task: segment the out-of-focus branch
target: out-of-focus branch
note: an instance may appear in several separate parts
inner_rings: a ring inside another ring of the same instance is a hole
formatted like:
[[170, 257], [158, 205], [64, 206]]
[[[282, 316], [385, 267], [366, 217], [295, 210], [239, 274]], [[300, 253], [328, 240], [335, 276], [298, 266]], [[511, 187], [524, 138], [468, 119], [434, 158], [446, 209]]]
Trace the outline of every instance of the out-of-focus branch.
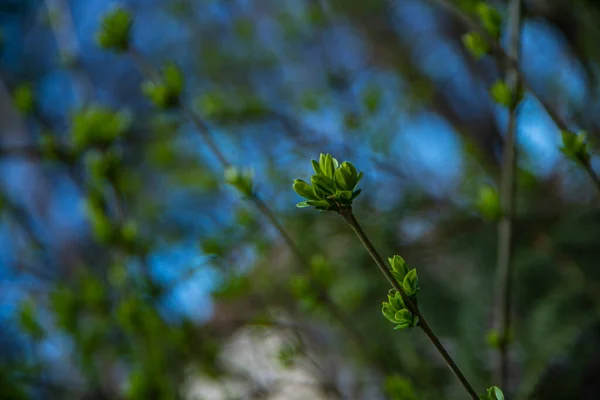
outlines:
[[[516, 181], [515, 176], [517, 168], [516, 144], [517, 110], [520, 82], [519, 75], [513, 64], [507, 67], [506, 83], [512, 95], [511, 103], [509, 109], [509, 119], [503, 154], [500, 191], [500, 200], [501, 216], [498, 226], [497, 271], [499, 275], [499, 288], [495, 315], [497, 328], [500, 334], [499, 353], [499, 358], [495, 373], [497, 381], [504, 390], [508, 390], [507, 382], [509, 371], [509, 340], [511, 327], [512, 299], [513, 244], [513, 226], [516, 190]], [[508, 56], [518, 61], [520, 49], [521, 13], [521, 0], [511, 0], [509, 6], [508, 32], [509, 42]]]
[[81, 65], [81, 51], [69, 5], [65, 0], [45, 0], [46, 7], [50, 18], [50, 24], [55, 37], [58, 50], [63, 62], [74, 64], [77, 68], [74, 71], [74, 79], [78, 82], [81, 89], [81, 96], [84, 103], [94, 96], [94, 86], [88, 73]]

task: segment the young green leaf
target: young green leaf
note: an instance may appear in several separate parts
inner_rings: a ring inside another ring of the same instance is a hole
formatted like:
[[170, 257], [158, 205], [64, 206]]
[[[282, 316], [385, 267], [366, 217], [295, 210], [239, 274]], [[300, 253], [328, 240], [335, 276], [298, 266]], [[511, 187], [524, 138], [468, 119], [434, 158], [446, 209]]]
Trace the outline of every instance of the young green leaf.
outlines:
[[334, 173], [336, 168], [337, 160], [336, 160], [329, 154], [322, 154], [320, 155], [319, 164], [320, 168], [323, 174], [324, 175], [329, 178], [332, 179], [334, 178]]
[[483, 218], [491, 221], [495, 221], [500, 217], [501, 213], [500, 201], [499, 196], [496, 190], [492, 186], [486, 185], [480, 187], [479, 193], [479, 197], [477, 201], [476, 206]]
[[319, 199], [324, 199], [334, 194], [335, 192], [335, 187], [334, 183], [332, 179], [324, 175], [313, 175], [311, 178], [311, 182], [314, 189], [314, 192]]
[[411, 296], [415, 296], [419, 289], [419, 282], [417, 273], [416, 269], [412, 269], [407, 273], [405, 277], [402, 285], [407, 295]]
[[582, 131], [577, 134], [575, 134], [569, 131], [562, 131], [562, 139], [563, 145], [560, 149], [565, 155], [568, 158], [579, 164], [584, 165], [588, 164], [590, 159], [590, 155], [588, 150], [588, 146], [586, 142], [586, 133]]
[[358, 183], [358, 173], [355, 167], [351, 163], [347, 162], [343, 162], [340, 167], [336, 170], [334, 174], [334, 178], [336, 185], [339, 190], [344, 190], [353, 191]]
[[313, 187], [304, 181], [300, 179], [295, 179], [293, 185], [293, 190], [300, 196], [310, 200], [319, 200], [314, 191]]
[[409, 271], [408, 267], [405, 262], [405, 261], [402, 257], [398, 255], [394, 255], [393, 257], [389, 258], [388, 259], [389, 262], [391, 266], [393, 272], [396, 272], [401, 278], [399, 279], [399, 283], [403, 282], [406, 275]]
[[402, 309], [397, 312], [394, 317], [395, 321], [396, 321], [397, 325], [394, 329], [396, 330], [401, 329], [413, 327], [417, 325], [418, 321], [418, 317], [414, 316], [408, 309]]
[[494, 101], [499, 104], [505, 107], [510, 107], [512, 102], [512, 94], [505, 81], [501, 80], [497, 80], [490, 88], [490, 94]]
[[133, 23], [133, 18], [130, 12], [120, 7], [118, 7], [109, 12], [102, 18], [100, 29], [96, 35], [96, 41], [101, 48], [112, 50], [116, 52], [124, 52], [129, 50], [131, 30]]
[[404, 308], [405, 308], [405, 306], [400, 293], [394, 289], [390, 289], [388, 293], [388, 301], [395, 311], [396, 312]]

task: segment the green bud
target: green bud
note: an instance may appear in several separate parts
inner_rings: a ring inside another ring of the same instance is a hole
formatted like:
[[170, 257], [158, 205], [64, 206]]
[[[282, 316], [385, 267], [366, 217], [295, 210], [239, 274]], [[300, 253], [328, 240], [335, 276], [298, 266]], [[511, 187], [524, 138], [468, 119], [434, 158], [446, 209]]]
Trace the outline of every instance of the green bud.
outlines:
[[512, 102], [512, 94], [508, 86], [505, 81], [501, 80], [497, 80], [490, 88], [490, 94], [494, 101], [499, 104], [505, 107], [510, 107]]
[[492, 221], [496, 220], [500, 217], [501, 213], [500, 201], [499, 196], [496, 190], [492, 186], [486, 185], [480, 186], [479, 197], [477, 204], [477, 207], [484, 218]]
[[502, 19], [501, 15], [495, 8], [491, 7], [484, 2], [479, 2], [476, 7], [476, 12], [484, 28], [488, 33], [492, 37], [497, 40], [499, 39], [501, 35]]
[[180, 96], [183, 89], [184, 81], [184, 76], [180, 69], [173, 63], [167, 63], [163, 69], [159, 80], [155, 82], [153, 81], [145, 81], [142, 85], [142, 91], [158, 108], [168, 109], [177, 106], [180, 100]]
[[97, 44], [102, 48], [119, 52], [124, 52], [129, 49], [131, 29], [133, 22], [133, 18], [130, 12], [120, 7], [118, 7], [106, 14], [101, 21], [101, 26], [96, 36]]
[[586, 134], [583, 130], [577, 134], [575, 134], [569, 131], [562, 131], [562, 139], [563, 145], [560, 149], [565, 155], [568, 158], [582, 165], [587, 165], [590, 159], [590, 155], [586, 141]]
[[25, 83], [16, 87], [13, 93], [13, 99], [15, 106], [20, 113], [24, 115], [30, 114], [34, 110], [35, 98], [33, 88], [30, 83]]
[[487, 333], [486, 338], [486, 342], [490, 348], [497, 349], [499, 349], [501, 344], [501, 338], [500, 334], [496, 329], [492, 329]]
[[158, 107], [161, 108], [167, 108], [169, 104], [169, 95], [167, 87], [164, 85], [153, 82], [149, 80], [142, 82], [141, 89], [142, 93]]
[[171, 94], [176, 97], [179, 97], [184, 87], [184, 76], [181, 70], [175, 63], [170, 62], [165, 65], [163, 72], [163, 79]]
[[362, 101], [368, 113], [368, 114], [372, 115], [380, 108], [382, 96], [382, 92], [378, 87], [374, 86], [370, 86], [363, 92], [362, 97]]
[[463, 35], [462, 38], [463, 44], [476, 60], [480, 59], [489, 53], [490, 49], [488, 44], [484, 38], [480, 35], [474, 32]]
[[74, 114], [71, 121], [72, 129], [72, 136], [75, 147], [79, 149], [83, 149], [90, 146], [99, 145], [107, 145], [126, 133], [129, 129], [131, 124], [131, 118], [127, 113], [114, 111], [105, 107], [94, 105], [90, 105]]
[[293, 187], [297, 194], [308, 200], [297, 204], [298, 207], [304, 207], [313, 206], [320, 210], [336, 210], [351, 206], [353, 200], [360, 195], [361, 189], [354, 190], [362, 178], [363, 174], [357, 172], [355, 167], [350, 162], [345, 162], [340, 165], [337, 160], [330, 155], [321, 153], [318, 162], [314, 160], [311, 161], [313, 169], [315, 173], [311, 178], [311, 185], [297, 178], [294, 182]]
[[250, 169], [241, 170], [234, 166], [230, 166], [225, 169], [225, 182], [233, 186], [244, 195], [250, 197], [253, 193], [253, 171]]

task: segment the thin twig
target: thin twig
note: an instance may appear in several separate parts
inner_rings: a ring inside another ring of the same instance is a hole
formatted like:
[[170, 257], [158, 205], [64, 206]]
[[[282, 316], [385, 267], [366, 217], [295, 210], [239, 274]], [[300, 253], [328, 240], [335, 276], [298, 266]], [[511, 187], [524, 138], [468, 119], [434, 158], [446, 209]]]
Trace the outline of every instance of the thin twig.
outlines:
[[353, 230], [375, 262], [392, 287], [400, 293], [405, 304], [412, 313], [419, 318], [418, 326], [420, 327], [438, 351], [448, 366], [468, 393], [472, 399], [478, 400], [478, 396], [469, 382], [442, 344], [427, 322], [415, 303], [406, 293], [393, 276], [389, 268], [385, 263], [356, 219], [351, 208], [343, 208], [338, 211], [345, 219]]
[[[503, 389], [508, 390], [507, 382], [509, 370], [509, 338], [511, 327], [512, 298], [511, 293], [512, 287], [513, 259], [513, 226], [516, 190], [515, 172], [517, 167], [516, 152], [516, 125], [517, 115], [516, 111], [519, 93], [520, 79], [513, 63], [507, 67], [506, 83], [512, 95], [506, 137], [504, 145], [501, 176], [500, 197], [501, 216], [498, 226], [497, 271], [499, 275], [499, 283], [498, 300], [496, 304], [497, 309], [495, 315], [497, 328], [500, 334], [499, 353], [498, 363], [495, 372], [497, 381]], [[508, 31], [509, 43], [508, 55], [515, 60], [519, 60], [521, 20], [521, 0], [511, 0], [509, 6]]]

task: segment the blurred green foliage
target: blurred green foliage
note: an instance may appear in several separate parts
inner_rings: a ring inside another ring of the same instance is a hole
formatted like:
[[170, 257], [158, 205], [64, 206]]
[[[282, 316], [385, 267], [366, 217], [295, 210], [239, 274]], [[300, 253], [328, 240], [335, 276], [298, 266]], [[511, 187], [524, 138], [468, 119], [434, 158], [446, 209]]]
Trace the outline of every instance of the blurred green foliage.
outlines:
[[[418, 323], [394, 291], [380, 308], [387, 286], [369, 256], [341, 219], [330, 213], [297, 212], [289, 186], [292, 179], [312, 172], [304, 160], [323, 152], [310, 182], [295, 181], [294, 190], [319, 210], [351, 205], [381, 254], [403, 254], [389, 260], [395, 277], [418, 304], [461, 368], [481, 394], [492, 383], [492, 354], [501, 337], [491, 326], [499, 203], [497, 188], [503, 132], [493, 102], [506, 107], [522, 102], [519, 113], [546, 138], [560, 135], [541, 122], [522, 92], [514, 97], [491, 60], [491, 47], [479, 34], [459, 29], [450, 14], [421, 2], [351, 1], [332, 0], [302, 4], [274, 1], [257, 3], [171, 0], [166, 2], [130, 2], [74, 26], [96, 24], [98, 46], [121, 54], [119, 58], [81, 45], [81, 60], [74, 56], [67, 65], [53, 62], [57, 48], [46, 48], [41, 35], [54, 35], [49, 26], [34, 25], [26, 45], [3, 34], [5, 50], [35, 44], [41, 49], [26, 52], [17, 72], [2, 74], [28, 136], [17, 137], [10, 114], [1, 114], [2, 156], [6, 156], [7, 180], [26, 182], [1, 186], [2, 262], [9, 271], [2, 290], [12, 314], [0, 334], [0, 397], [11, 399], [192, 399], [190, 386], [219, 389], [219, 395], [241, 386], [240, 398], [268, 398], [286, 385], [280, 378], [298, 372], [313, 378], [309, 385], [324, 399], [337, 391], [357, 399], [450, 399], [463, 397], [462, 389], [426, 339], [413, 330], [393, 331]], [[561, 170], [562, 160], [542, 173], [529, 148], [520, 149], [514, 260], [514, 325], [509, 339], [514, 353], [514, 376], [505, 392], [508, 399], [598, 399], [600, 274], [597, 265], [600, 236], [597, 197], [580, 169]], [[535, 84], [578, 129], [562, 133], [562, 154], [582, 166], [596, 167], [596, 88], [600, 13], [594, 2], [526, 2], [524, 14], [532, 29], [543, 25], [582, 75], [580, 92], [561, 82], [553, 61], [530, 75]], [[454, 2], [496, 40], [505, 40], [503, 3], [462, 0]], [[182, 108], [198, 113], [214, 141], [234, 164], [223, 171]], [[93, 95], [70, 97], [47, 88], [57, 74], [79, 88], [90, 74]], [[272, 343], [269, 334], [282, 339], [267, 351], [277, 379], [265, 379], [255, 357], [261, 343]], [[338, 163], [327, 151], [356, 161], [368, 177], [357, 191], [362, 175], [350, 162]], [[249, 199], [262, 199], [287, 237]], [[419, 151], [411, 138], [433, 131], [436, 136]], [[500, 389], [490, 387], [481, 398], [502, 400]], [[27, 157], [27, 168], [10, 169], [18, 156]], [[18, 9], [35, 25], [34, 7]], [[156, 71], [137, 70], [141, 58]], [[488, 89], [466, 93], [477, 83]], [[222, 189], [226, 183], [243, 196]], [[1, 71], [11, 66], [2, 58]], [[250, 340], [235, 348], [240, 337]]]

